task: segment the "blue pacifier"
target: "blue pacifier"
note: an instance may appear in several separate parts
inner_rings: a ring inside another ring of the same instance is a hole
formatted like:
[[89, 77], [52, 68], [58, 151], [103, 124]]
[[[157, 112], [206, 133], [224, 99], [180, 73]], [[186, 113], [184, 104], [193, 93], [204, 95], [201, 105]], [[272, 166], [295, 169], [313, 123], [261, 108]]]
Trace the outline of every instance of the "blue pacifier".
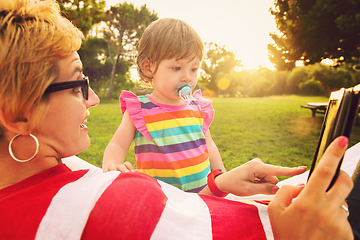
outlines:
[[184, 101], [187, 101], [192, 95], [192, 90], [190, 86], [186, 85], [180, 88], [178, 93], [180, 98]]

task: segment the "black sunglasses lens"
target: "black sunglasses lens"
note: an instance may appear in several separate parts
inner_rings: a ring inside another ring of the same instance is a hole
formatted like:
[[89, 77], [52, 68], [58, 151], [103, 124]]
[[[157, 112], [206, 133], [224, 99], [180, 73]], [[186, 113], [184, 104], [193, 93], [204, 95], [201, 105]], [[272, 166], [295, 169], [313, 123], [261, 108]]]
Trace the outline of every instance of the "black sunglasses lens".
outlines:
[[81, 88], [83, 96], [86, 100], [88, 100], [88, 96], [89, 90], [88, 82], [85, 83], [87, 84], [82, 85]]

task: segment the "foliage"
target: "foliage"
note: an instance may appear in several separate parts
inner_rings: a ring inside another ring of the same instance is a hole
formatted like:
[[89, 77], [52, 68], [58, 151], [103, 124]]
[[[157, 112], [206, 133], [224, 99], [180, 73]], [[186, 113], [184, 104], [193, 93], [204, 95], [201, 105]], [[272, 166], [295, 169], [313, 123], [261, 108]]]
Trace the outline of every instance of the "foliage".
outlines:
[[[109, 57], [107, 43], [103, 38], [91, 37], [85, 40], [81, 48], [78, 52], [82, 60], [84, 68], [84, 74], [89, 77], [91, 87], [101, 98], [105, 96], [110, 79], [110, 75], [112, 68], [112, 64], [109, 60]], [[118, 90], [128, 87], [133, 85], [126, 73], [129, 71], [130, 65], [127, 61], [120, 60], [116, 69], [115, 80], [115, 84], [114, 89], [116, 93], [114, 97], [119, 97]]]
[[319, 95], [324, 95], [324, 94], [326, 91], [324, 85], [319, 81], [312, 79], [310, 79], [306, 81], [299, 84], [299, 89], [303, 94], [308, 95], [314, 95], [312, 96]]
[[108, 44], [110, 61], [112, 62], [112, 68], [109, 85], [109, 89], [107, 99], [111, 99], [113, 90], [116, 71], [119, 61], [128, 61], [129, 63], [133, 63], [136, 52], [135, 48], [144, 30], [150, 23], [158, 18], [157, 14], [149, 10], [146, 5], [142, 5], [140, 9], [135, 8], [133, 4], [129, 4], [125, 2], [111, 7], [106, 13], [106, 20], [107, 28], [104, 29], [104, 37]]
[[275, 0], [275, 9], [271, 9], [271, 13], [275, 18], [277, 26], [282, 35], [270, 34], [276, 44], [269, 44], [268, 47], [271, 62], [275, 63], [277, 70], [290, 70], [295, 67], [295, 61], [302, 60], [306, 65], [317, 63], [327, 58], [334, 59], [339, 63], [344, 61], [348, 63], [359, 63], [360, 51], [360, 40], [359, 36], [360, 30], [360, 1], [354, 0], [345, 0], [341, 1], [329, 0]]
[[299, 84], [303, 83], [309, 80], [309, 78], [307, 68], [303, 67], [297, 67], [299, 68], [294, 68], [290, 73], [288, 78], [287, 79], [287, 84], [286, 93], [289, 94], [295, 94], [299, 93]]
[[104, 14], [104, 9], [106, 4], [105, 0], [58, 0], [59, 5], [61, 10], [65, 16], [70, 20], [83, 32], [86, 37], [88, 32], [92, 29], [93, 25], [103, 20]]
[[323, 96], [329, 96], [332, 91], [335, 91], [343, 87], [351, 87], [360, 83], [360, 73], [346, 66], [335, 68], [322, 64], [308, 65], [310, 66], [297, 67], [289, 71], [272, 71], [266, 68], [260, 68], [256, 70], [244, 70], [236, 74], [236, 78], [231, 84], [232, 91], [238, 92], [237, 96], [261, 97], [275, 95], [289, 94]]
[[235, 55], [233, 52], [226, 50], [224, 46], [220, 46], [215, 43], [211, 42], [209, 43], [205, 43], [205, 56], [203, 62], [202, 60], [201, 68], [204, 72], [200, 74], [199, 82], [202, 87], [205, 87], [213, 92], [214, 92], [216, 96], [219, 92], [219, 88], [218, 83], [220, 79], [225, 77], [230, 79], [235, 67], [240, 67], [241, 65], [240, 60], [237, 60]]
[[77, 50], [80, 56], [83, 63], [84, 69], [84, 74], [89, 77], [91, 87], [95, 92], [99, 93], [103, 87], [103, 82], [109, 78], [111, 69], [111, 63], [106, 60], [107, 52], [107, 45], [106, 41], [102, 38], [90, 37], [85, 40], [82, 45], [81, 49]]

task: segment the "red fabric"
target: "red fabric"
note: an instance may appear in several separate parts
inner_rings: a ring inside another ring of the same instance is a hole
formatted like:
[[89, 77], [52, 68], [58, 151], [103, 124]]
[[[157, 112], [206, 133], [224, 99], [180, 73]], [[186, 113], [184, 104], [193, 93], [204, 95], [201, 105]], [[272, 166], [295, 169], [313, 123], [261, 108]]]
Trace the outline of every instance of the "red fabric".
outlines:
[[156, 180], [145, 174], [139, 173], [121, 173], [117, 179], [106, 190], [96, 204], [90, 215], [83, 234], [83, 239], [150, 239], [152, 233], [155, 228], [158, 221], [165, 206], [167, 199]]
[[19, 183], [0, 190], [0, 239], [34, 239], [38, 226], [50, 203], [53, 197], [59, 190], [63, 186], [67, 183], [75, 181], [84, 175], [88, 170], [73, 172], [64, 165], [59, 165], [31, 177]]
[[223, 199], [219, 200], [219, 198], [204, 195], [200, 195], [209, 208], [209, 210], [211, 215], [213, 240], [222, 239], [230, 240], [233, 239], [260, 240], [266, 239], [263, 227], [259, 217], [258, 216], [258, 210], [256, 206], [234, 201]]
[[[158, 223], [164, 208], [168, 200], [157, 181], [149, 176], [141, 173], [121, 173], [103, 193], [98, 200], [90, 214], [88, 221], [83, 233], [82, 239], [149, 239]], [[60, 165], [33, 176], [15, 185], [0, 190], [0, 239], [34, 239], [38, 227], [52, 199], [61, 187], [82, 177], [88, 170], [82, 170], [73, 172], [64, 165]], [[209, 208], [212, 229], [213, 239], [266, 239], [256, 206], [219, 198], [199, 195]], [[175, 193], [184, 198], [187, 194], [175, 188]], [[78, 200], [69, 195], [69, 202]], [[169, 229], [176, 227], [169, 222]], [[176, 204], [171, 206], [176, 208]], [[176, 214], [172, 217], [177, 218]]]

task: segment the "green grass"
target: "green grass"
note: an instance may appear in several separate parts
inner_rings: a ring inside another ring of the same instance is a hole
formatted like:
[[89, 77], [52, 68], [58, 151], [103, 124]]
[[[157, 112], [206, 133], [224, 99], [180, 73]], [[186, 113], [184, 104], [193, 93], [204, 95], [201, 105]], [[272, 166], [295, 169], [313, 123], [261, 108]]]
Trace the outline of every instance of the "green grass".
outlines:
[[[254, 158], [259, 158], [267, 163], [292, 167], [302, 165], [310, 166], [315, 150], [324, 115], [319, 114], [312, 118], [311, 110], [299, 107], [308, 102], [328, 102], [326, 97], [280, 96], [273, 96], [261, 98], [212, 98], [215, 111], [215, 117], [210, 129], [212, 137], [218, 147], [227, 171]], [[122, 116], [118, 102], [102, 102], [99, 106], [90, 109], [91, 113], [87, 123], [92, 143], [89, 149], [77, 155], [97, 166], [101, 167], [103, 151], [120, 123]], [[360, 126], [355, 126], [349, 147], [360, 141]], [[126, 157], [126, 161], [136, 164], [132, 145]]]

